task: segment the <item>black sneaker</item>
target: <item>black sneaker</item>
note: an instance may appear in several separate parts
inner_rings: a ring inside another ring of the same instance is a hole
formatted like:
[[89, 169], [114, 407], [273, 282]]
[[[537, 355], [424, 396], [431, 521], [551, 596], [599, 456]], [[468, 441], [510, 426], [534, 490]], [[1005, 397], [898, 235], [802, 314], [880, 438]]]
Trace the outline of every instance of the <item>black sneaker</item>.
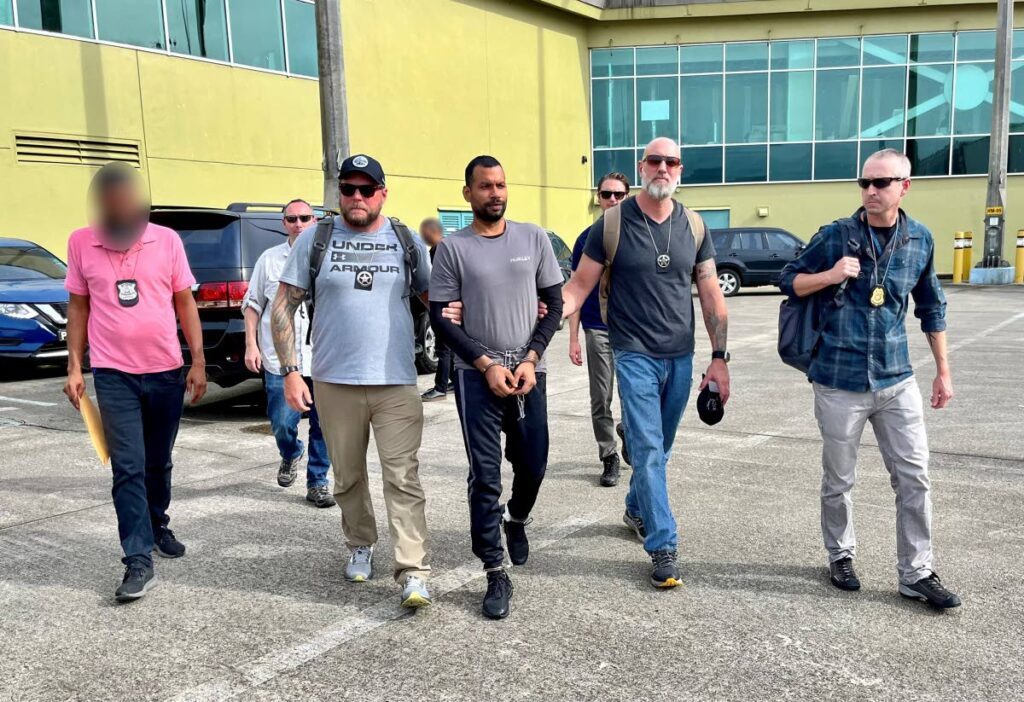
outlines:
[[653, 586], [657, 588], [672, 588], [682, 584], [677, 564], [677, 551], [665, 549], [653, 553], [651, 556], [654, 567], [650, 579]]
[[939, 609], [945, 609], [958, 607], [962, 604], [960, 598], [943, 586], [938, 575], [933, 572], [931, 575], [911, 585], [900, 583], [898, 592], [905, 597], [924, 601], [933, 607]]
[[438, 391], [436, 388], [432, 388], [421, 395], [422, 402], [431, 402], [446, 399], [447, 395], [445, 392]]
[[520, 566], [526, 564], [529, 554], [529, 543], [526, 534], [525, 527], [532, 522], [532, 519], [521, 521], [510, 519], [503, 515], [502, 522], [506, 537], [506, 544], [510, 559], [513, 565]]
[[625, 437], [623, 424], [620, 421], [615, 428], [616, 432], [621, 442], [622, 454], [622, 459], [627, 465], [632, 466], [632, 465], [627, 446]]
[[836, 587], [842, 590], [849, 591], [855, 591], [860, 589], [861, 584], [854, 570], [853, 563], [853, 559], [848, 557], [830, 563], [829, 566], [831, 583]]
[[600, 481], [601, 486], [610, 487], [617, 485], [620, 473], [620, 462], [617, 454], [613, 454], [602, 459], [604, 468]]
[[298, 469], [298, 465], [306, 451], [303, 450], [295, 459], [282, 459], [280, 463], [277, 479], [279, 486], [284, 487], [290, 487], [296, 480]]
[[642, 518], [638, 515], [631, 515], [628, 511], [624, 511], [623, 521], [626, 526], [633, 530], [639, 541], [642, 543], [646, 540], [646, 530]]
[[154, 568], [133, 564], [126, 567], [122, 583], [115, 592], [115, 599], [119, 602], [126, 602], [142, 598], [148, 591], [157, 584]]
[[306, 500], [312, 503], [319, 508], [328, 508], [336, 505], [336, 502], [331, 493], [327, 485], [310, 487], [307, 491]]
[[165, 528], [158, 530], [155, 538], [154, 549], [158, 555], [164, 558], [178, 558], [184, 555], [186, 550], [185, 546], [177, 540], [173, 532], [170, 529]]
[[502, 619], [508, 616], [510, 609], [510, 603], [513, 593], [513, 584], [504, 569], [500, 569], [487, 572], [488, 586], [482, 605], [482, 611], [485, 617], [492, 619]]

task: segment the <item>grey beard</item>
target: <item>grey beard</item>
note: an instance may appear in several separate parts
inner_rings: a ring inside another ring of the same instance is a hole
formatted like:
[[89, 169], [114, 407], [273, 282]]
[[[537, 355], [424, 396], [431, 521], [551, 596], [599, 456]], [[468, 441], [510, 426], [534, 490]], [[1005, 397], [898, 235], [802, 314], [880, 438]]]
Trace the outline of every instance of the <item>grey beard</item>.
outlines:
[[643, 189], [649, 196], [658, 201], [667, 199], [671, 197], [675, 189], [675, 185], [663, 185], [659, 183], [643, 181]]

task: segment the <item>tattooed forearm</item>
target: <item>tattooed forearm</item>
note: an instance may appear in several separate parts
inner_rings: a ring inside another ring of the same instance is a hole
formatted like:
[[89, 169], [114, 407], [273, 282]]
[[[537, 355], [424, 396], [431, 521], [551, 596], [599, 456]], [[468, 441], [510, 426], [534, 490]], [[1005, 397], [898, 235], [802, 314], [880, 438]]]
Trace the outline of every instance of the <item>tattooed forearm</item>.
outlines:
[[698, 282], [710, 279], [717, 278], [717, 271], [714, 259], [709, 259], [702, 262], [696, 266], [696, 278]]
[[306, 296], [306, 291], [302, 289], [282, 282], [272, 305], [270, 322], [274, 345], [281, 365], [288, 366], [296, 364], [294, 315], [296, 311]]
[[721, 312], [715, 309], [710, 309], [703, 312], [704, 321], [711, 341], [713, 350], [727, 350], [727, 335], [728, 321], [727, 314]]
[[947, 351], [946, 336], [945, 332], [927, 332], [926, 336], [936, 364], [937, 368], [941, 369], [947, 366], [948, 362], [947, 355]]

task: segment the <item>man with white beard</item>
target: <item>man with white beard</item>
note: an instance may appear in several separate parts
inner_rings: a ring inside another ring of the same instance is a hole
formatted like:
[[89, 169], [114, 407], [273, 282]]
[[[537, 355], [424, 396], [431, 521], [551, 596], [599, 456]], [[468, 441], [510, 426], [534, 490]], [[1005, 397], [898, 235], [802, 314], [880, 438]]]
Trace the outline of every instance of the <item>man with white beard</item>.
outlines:
[[[580, 263], [563, 292], [563, 317], [575, 314], [608, 267], [611, 275], [607, 291], [607, 322], [622, 406], [625, 443], [633, 468], [623, 521], [642, 541], [654, 564], [650, 582], [660, 589], [679, 585], [676, 523], [668, 498], [666, 469], [675, 435], [690, 394], [693, 368], [694, 326], [691, 284], [695, 278], [713, 354], [700, 388], [716, 382], [723, 405], [728, 399], [727, 307], [717, 281], [713, 245], [698, 214], [686, 208], [672, 198], [682, 172], [679, 146], [669, 138], [658, 138], [646, 147], [640, 167], [642, 191], [610, 210], [592, 227]], [[605, 221], [619, 216], [618, 245], [606, 247]]]

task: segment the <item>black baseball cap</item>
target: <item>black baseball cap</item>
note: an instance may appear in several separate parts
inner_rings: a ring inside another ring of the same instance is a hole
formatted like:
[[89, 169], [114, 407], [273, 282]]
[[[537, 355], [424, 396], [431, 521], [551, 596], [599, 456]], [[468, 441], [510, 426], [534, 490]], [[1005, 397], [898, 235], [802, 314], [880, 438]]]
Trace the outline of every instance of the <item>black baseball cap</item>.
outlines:
[[717, 390], [712, 391], [710, 384], [702, 389], [699, 394], [697, 400], [697, 408], [700, 419], [706, 424], [710, 425], [714, 425], [720, 422], [724, 416], [724, 406], [721, 400], [721, 396]]
[[379, 162], [370, 156], [363, 154], [355, 154], [344, 160], [339, 169], [339, 179], [351, 174], [358, 173], [364, 174], [380, 185], [385, 185], [385, 177], [383, 169]]

